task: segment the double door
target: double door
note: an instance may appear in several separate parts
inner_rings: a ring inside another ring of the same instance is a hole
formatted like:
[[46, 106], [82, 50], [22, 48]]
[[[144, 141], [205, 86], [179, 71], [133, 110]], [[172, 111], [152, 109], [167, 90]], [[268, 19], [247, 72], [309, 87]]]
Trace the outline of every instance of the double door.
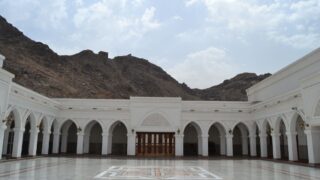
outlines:
[[174, 133], [160, 132], [137, 132], [136, 139], [136, 155], [141, 156], [174, 156], [175, 148], [175, 144]]

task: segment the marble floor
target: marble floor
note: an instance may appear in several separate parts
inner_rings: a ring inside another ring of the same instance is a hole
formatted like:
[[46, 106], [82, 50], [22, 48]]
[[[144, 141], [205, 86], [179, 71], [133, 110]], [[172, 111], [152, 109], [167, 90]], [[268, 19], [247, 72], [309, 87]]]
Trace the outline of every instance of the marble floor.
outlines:
[[277, 163], [271, 161], [255, 160], [162, 160], [134, 159], [116, 159], [104, 158], [100, 159], [90, 158], [47, 157], [40, 157], [32, 159], [14, 161], [0, 162], [0, 179], [13, 180], [46, 180], [68, 180], [79, 179], [83, 180], [94, 179], [100, 180], [107, 179], [166, 179], [177, 180], [181, 179], [204, 180], [212, 179], [237, 180], [315, 180], [320, 180], [320, 169], [289, 164]]

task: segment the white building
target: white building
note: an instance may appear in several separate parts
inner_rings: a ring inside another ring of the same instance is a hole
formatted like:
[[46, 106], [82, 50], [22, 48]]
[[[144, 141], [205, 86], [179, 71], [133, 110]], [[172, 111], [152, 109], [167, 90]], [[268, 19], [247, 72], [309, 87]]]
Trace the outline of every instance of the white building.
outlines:
[[[0, 154], [15, 158], [28, 155], [70, 153], [83, 154], [92, 153], [105, 155], [109, 154], [147, 156], [175, 156], [198, 155], [207, 156], [216, 155], [237, 156], [244, 155], [278, 159], [287, 159], [291, 161], [304, 160], [310, 163], [320, 163], [320, 49], [314, 51], [247, 90], [249, 102], [197, 101], [183, 101], [179, 98], [133, 97], [129, 99], [116, 100], [112, 99], [51, 99], [12, 82], [14, 75], [0, 68], [0, 110], [1, 114], [0, 131]], [[0, 56], [1, 68], [4, 57]]]

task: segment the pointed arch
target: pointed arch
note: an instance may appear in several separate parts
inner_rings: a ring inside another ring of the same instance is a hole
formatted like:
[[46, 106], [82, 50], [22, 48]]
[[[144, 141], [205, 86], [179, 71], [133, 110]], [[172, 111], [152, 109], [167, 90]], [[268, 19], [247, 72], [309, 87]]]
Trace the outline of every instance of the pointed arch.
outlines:
[[225, 139], [226, 132], [226, 128], [219, 122], [214, 122], [209, 126], [208, 133], [209, 137], [208, 138], [208, 152], [209, 156], [224, 155], [226, 154], [226, 137]]
[[236, 156], [240, 156], [245, 155], [245, 156], [249, 155], [250, 146], [249, 141], [249, 130], [248, 126], [244, 123], [242, 122], [238, 122], [233, 128], [233, 155]]
[[201, 139], [202, 132], [201, 128], [196, 122], [192, 121], [187, 124], [186, 125], [183, 130], [184, 138], [184, 146], [183, 144], [184, 154], [186, 156], [193, 156], [200, 155], [202, 151], [202, 137]]
[[61, 134], [61, 142], [60, 151], [63, 153], [74, 154], [76, 153], [77, 143], [77, 137], [78, 127], [75, 121], [69, 119], [65, 121], [60, 128]]
[[123, 122], [125, 121], [118, 120], [116, 121], [115, 121], [111, 124], [110, 125], [108, 129], [109, 134], [108, 154], [121, 155], [127, 155], [127, 142], [128, 126]]
[[84, 130], [84, 140], [83, 145], [84, 149], [84, 153], [95, 154], [101, 154], [102, 152], [102, 138], [103, 130], [102, 126], [100, 122], [96, 120], [92, 120], [86, 124]]

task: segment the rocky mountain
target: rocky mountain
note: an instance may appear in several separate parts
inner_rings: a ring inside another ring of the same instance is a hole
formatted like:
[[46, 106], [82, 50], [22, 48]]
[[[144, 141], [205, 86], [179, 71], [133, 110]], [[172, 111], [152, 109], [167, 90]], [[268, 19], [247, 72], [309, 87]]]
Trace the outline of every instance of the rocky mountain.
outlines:
[[128, 98], [131, 96], [145, 96], [174, 97], [179, 96], [186, 100], [247, 100], [245, 89], [269, 76], [269, 74], [258, 76], [252, 73], [244, 73], [224, 82], [217, 86], [202, 90], [189, 88], [185, 83], [179, 83], [162, 69], [144, 59], [138, 58], [131, 55], [119, 56], [112, 59], [108, 58], [108, 53], [102, 51], [96, 54], [90, 50], [86, 50], [70, 56], [63, 56], [59, 55], [53, 51], [46, 45], [40, 42], [36, 42], [27, 37], [15, 27], [7, 22], [4, 18], [0, 16], [0, 53], [7, 57], [3, 68], [15, 74], [15, 82], [49, 97], [54, 97], [61, 98], [65, 97], [72, 98]]
[[196, 93], [197, 91], [197, 96], [201, 98], [199, 99], [210, 100], [232, 101], [247, 101], [246, 90], [247, 89], [257, 83], [270, 76], [272, 74], [269, 74], [269, 73], [257, 76], [255, 73], [242, 73], [228, 80], [226, 80], [222, 83], [216, 86], [211, 87], [203, 90], [195, 89]]

